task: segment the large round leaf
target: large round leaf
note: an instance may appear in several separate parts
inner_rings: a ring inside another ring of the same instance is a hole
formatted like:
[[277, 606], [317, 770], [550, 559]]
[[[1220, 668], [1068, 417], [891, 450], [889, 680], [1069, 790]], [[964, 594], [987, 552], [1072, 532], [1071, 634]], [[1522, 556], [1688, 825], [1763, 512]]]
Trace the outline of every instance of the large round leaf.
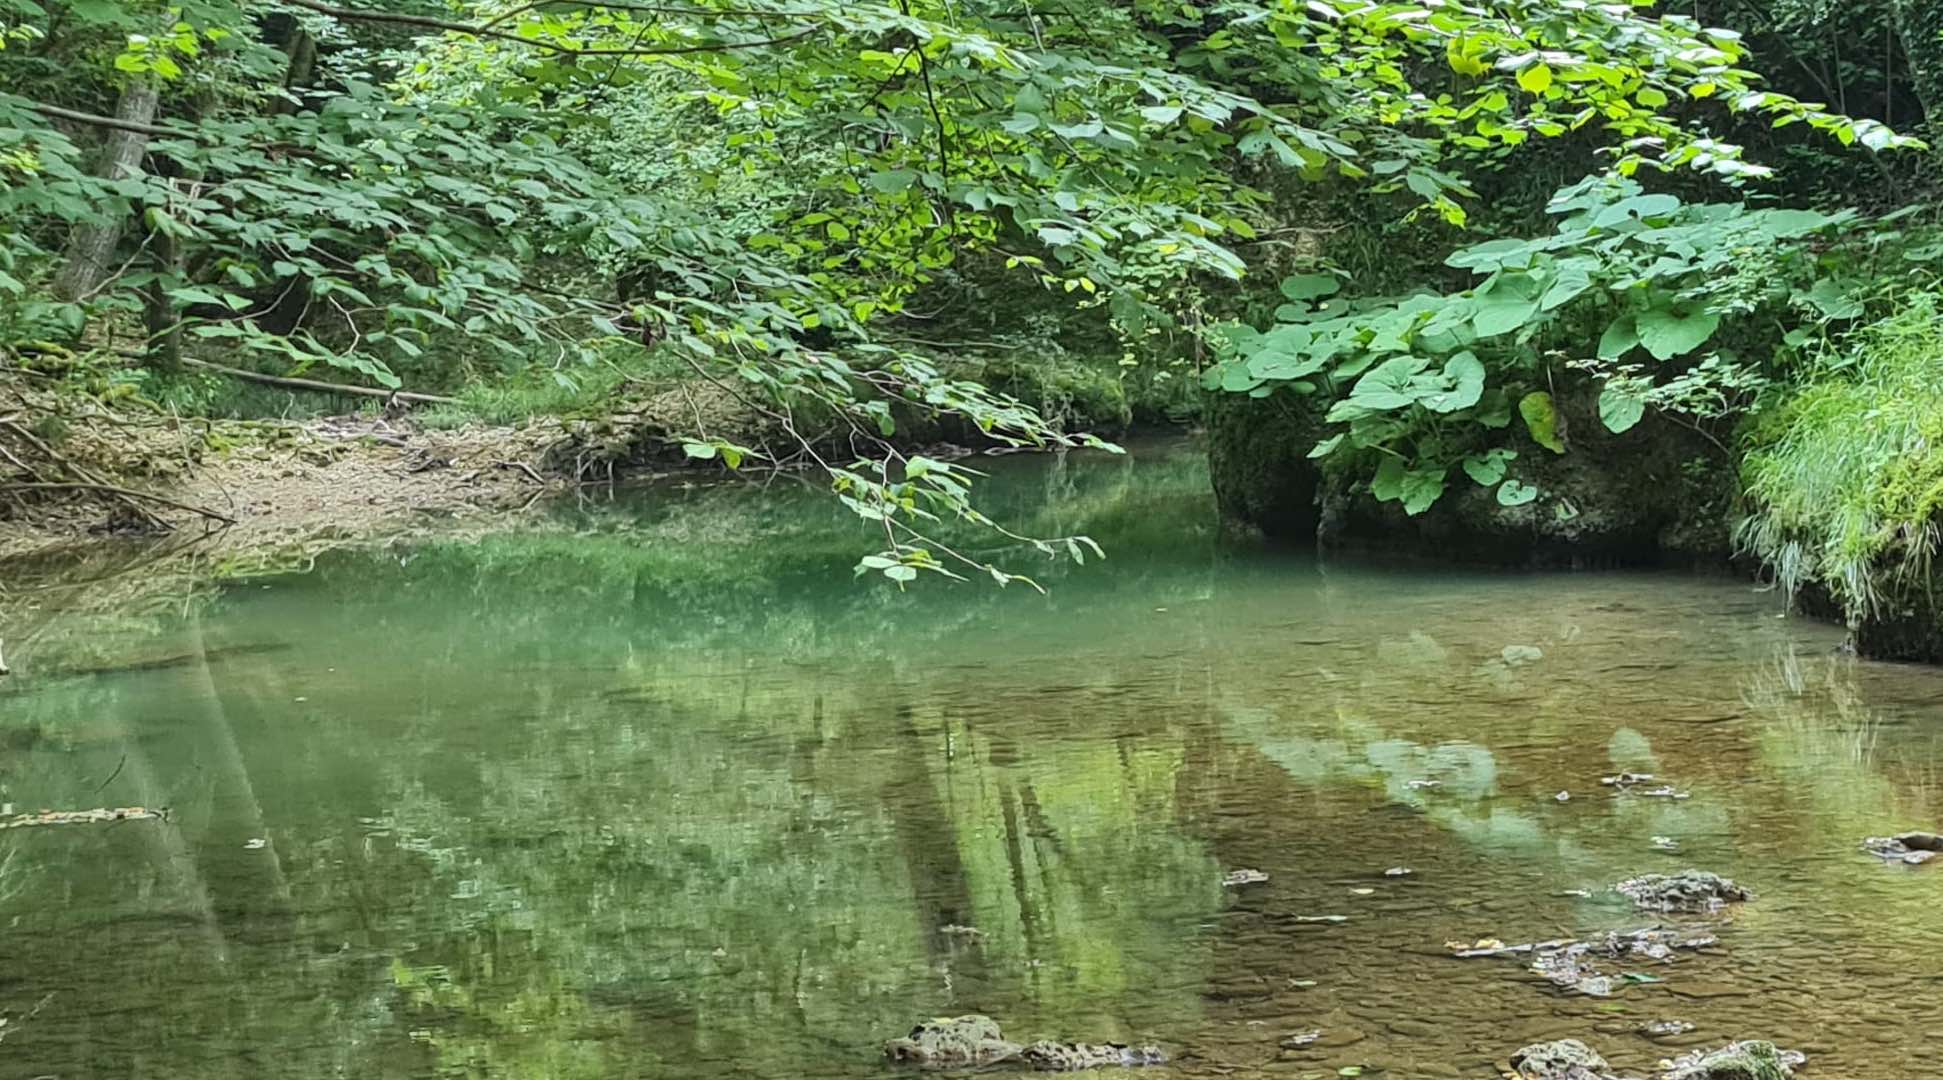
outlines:
[[1662, 361], [1694, 351], [1712, 336], [1719, 324], [1719, 316], [1703, 311], [1681, 313], [1668, 308], [1655, 308], [1637, 315], [1638, 339], [1656, 359]]

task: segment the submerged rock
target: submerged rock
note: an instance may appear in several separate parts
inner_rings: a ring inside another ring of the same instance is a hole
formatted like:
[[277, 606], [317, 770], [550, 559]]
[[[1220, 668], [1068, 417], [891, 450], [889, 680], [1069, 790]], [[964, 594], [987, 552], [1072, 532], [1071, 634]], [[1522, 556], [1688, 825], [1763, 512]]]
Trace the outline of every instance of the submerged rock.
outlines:
[[1689, 869], [1673, 875], [1649, 874], [1622, 881], [1615, 886], [1616, 891], [1630, 898], [1641, 908], [1670, 911], [1710, 911], [1730, 902], [1743, 902], [1753, 899], [1753, 894], [1730, 879], [1708, 872]]
[[[1543, 943], [1532, 948], [1531, 970], [1561, 988], [1596, 997], [1610, 996], [1623, 982], [1604, 972], [1600, 966], [1607, 961], [1649, 961], [1668, 964], [1674, 960], [1676, 950], [1690, 950], [1704, 948], [1718, 943], [1718, 939], [1710, 935], [1657, 927], [1624, 932], [1612, 932], [1596, 939], [1558, 943]], [[1657, 981], [1634, 975], [1631, 981]]]
[[1905, 833], [1890, 837], [1868, 837], [1863, 842], [1864, 849], [1885, 859], [1915, 865], [1927, 862], [1943, 852], [1943, 836], [1921, 831]]
[[907, 1036], [885, 1042], [884, 1055], [891, 1061], [931, 1069], [961, 1068], [990, 1065], [1017, 1057], [1022, 1049], [1018, 1044], [1005, 1041], [999, 1025], [989, 1017], [974, 1014], [951, 1018], [939, 1018], [918, 1023]]
[[1515, 1074], [1523, 1080], [1607, 1080], [1608, 1065], [1603, 1057], [1584, 1043], [1574, 1038], [1525, 1046], [1511, 1056], [1510, 1063]]
[[1020, 1053], [1020, 1060], [1033, 1071], [1054, 1072], [1075, 1071], [1106, 1067], [1127, 1068], [1164, 1064], [1165, 1058], [1157, 1046], [1134, 1047], [1118, 1044], [1059, 1043], [1042, 1040], [1027, 1047]]
[[1806, 1057], [1798, 1052], [1782, 1050], [1768, 1041], [1741, 1041], [1713, 1051], [1699, 1051], [1662, 1064], [1661, 1080], [1787, 1080], [1792, 1077], [1794, 1068], [1804, 1063]]
[[1040, 1041], [1025, 1046], [1006, 1040], [997, 1022], [986, 1016], [974, 1014], [952, 1018], [940, 1018], [918, 1023], [907, 1036], [885, 1042], [884, 1055], [893, 1062], [938, 1070], [984, 1067], [1011, 1062], [1034, 1071], [1059, 1072], [1109, 1067], [1133, 1067], [1163, 1064], [1166, 1058], [1158, 1047]]

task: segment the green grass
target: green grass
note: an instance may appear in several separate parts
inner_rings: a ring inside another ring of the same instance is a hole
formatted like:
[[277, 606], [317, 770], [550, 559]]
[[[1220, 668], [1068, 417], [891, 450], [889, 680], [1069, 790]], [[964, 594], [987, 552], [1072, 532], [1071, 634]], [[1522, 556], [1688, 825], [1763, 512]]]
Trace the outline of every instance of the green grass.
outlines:
[[1825, 360], [1800, 389], [1754, 427], [1743, 473], [1753, 512], [1740, 529], [1743, 546], [1767, 562], [1790, 593], [1809, 583], [1820, 583], [1840, 602], [1852, 623], [1870, 617], [1905, 590], [1925, 586], [1939, 542], [1938, 512], [1943, 506], [1943, 323], [1936, 294], [1917, 294], [1892, 315], [1856, 332], [1846, 350]]

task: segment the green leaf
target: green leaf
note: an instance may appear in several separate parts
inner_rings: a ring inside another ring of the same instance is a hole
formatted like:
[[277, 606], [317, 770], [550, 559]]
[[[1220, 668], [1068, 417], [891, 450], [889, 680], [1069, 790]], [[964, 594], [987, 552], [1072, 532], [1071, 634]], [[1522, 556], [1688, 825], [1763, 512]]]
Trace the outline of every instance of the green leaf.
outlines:
[[1380, 463], [1377, 470], [1370, 483], [1370, 490], [1373, 497], [1382, 502], [1395, 501], [1402, 497], [1406, 469], [1401, 459], [1387, 454]]
[[1499, 448], [1480, 455], [1469, 455], [1462, 460], [1462, 468], [1473, 481], [1484, 487], [1494, 486], [1505, 477], [1509, 461], [1517, 457], [1517, 452]]
[[1528, 431], [1535, 442], [1555, 453], [1563, 454], [1566, 448], [1558, 432], [1558, 417], [1552, 397], [1548, 392], [1539, 391], [1526, 394], [1519, 402], [1519, 413], [1524, 420]]
[[1517, 331], [1526, 326], [1539, 309], [1539, 300], [1533, 296], [1535, 282], [1527, 275], [1515, 274], [1498, 278], [1492, 286], [1475, 297], [1476, 313], [1473, 318], [1473, 328], [1479, 337], [1493, 337]]
[[1306, 456], [1311, 459], [1315, 459], [1324, 457], [1335, 451], [1345, 438], [1344, 434], [1340, 433], [1327, 439], [1318, 442]]
[[1821, 278], [1801, 297], [1820, 311], [1825, 318], [1843, 320], [1855, 318], [1863, 314], [1864, 308], [1840, 283], [1830, 278]]
[[1639, 336], [1636, 317], [1631, 314], [1625, 314], [1614, 320], [1603, 333], [1598, 344], [1597, 354], [1600, 359], [1610, 360], [1619, 358], [1639, 344]]
[[911, 566], [899, 564], [885, 568], [882, 572], [888, 578], [901, 584], [914, 580], [917, 576], [917, 570]]
[[1514, 477], [1505, 481], [1497, 490], [1497, 501], [1502, 505], [1509, 507], [1521, 506], [1530, 503], [1536, 499], [1540, 493], [1538, 488], [1525, 484]]
[[1640, 314], [1637, 319], [1639, 341], [1655, 359], [1663, 361], [1691, 352], [1703, 345], [1714, 333], [1720, 323], [1717, 315], [1703, 311], [1682, 313], [1666, 308], [1654, 308]]
[[1553, 71], [1548, 65], [1541, 62], [1526, 67], [1517, 74], [1517, 81], [1521, 87], [1531, 94], [1542, 94], [1553, 84], [1554, 78]]
[[1645, 407], [1644, 401], [1629, 389], [1618, 383], [1609, 380], [1602, 389], [1598, 401], [1598, 409], [1601, 422], [1612, 433], [1619, 434], [1628, 431], [1642, 419]]
[[909, 169], [899, 169], [872, 173], [868, 178], [870, 185], [878, 191], [887, 194], [901, 193], [909, 188], [917, 178], [917, 172]]
[[687, 457], [703, 460], [715, 459], [718, 452], [717, 447], [710, 444], [694, 442], [684, 442], [682, 447]]
[[1550, 312], [1576, 298], [1591, 287], [1591, 279], [1586, 269], [1580, 266], [1562, 266], [1541, 300], [1540, 311]]
[[1333, 275], [1318, 273], [1293, 275], [1280, 282], [1280, 292], [1291, 301], [1306, 301], [1334, 295], [1341, 290], [1341, 281]]
[[1402, 356], [1391, 358], [1370, 371], [1357, 382], [1348, 400], [1348, 404], [1375, 411], [1385, 411], [1409, 406], [1416, 403], [1419, 395], [1412, 379], [1427, 366], [1429, 361], [1422, 357]]
[[1483, 365], [1473, 353], [1466, 351], [1452, 356], [1443, 367], [1443, 379], [1449, 386], [1423, 395], [1418, 400], [1425, 408], [1438, 413], [1447, 413], [1470, 407], [1478, 403], [1482, 395], [1486, 373]]

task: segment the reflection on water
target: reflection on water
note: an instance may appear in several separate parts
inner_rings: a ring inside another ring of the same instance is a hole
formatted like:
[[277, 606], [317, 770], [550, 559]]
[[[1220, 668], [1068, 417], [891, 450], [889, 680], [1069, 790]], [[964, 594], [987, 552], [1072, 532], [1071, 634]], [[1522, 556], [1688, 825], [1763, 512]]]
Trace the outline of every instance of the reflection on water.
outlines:
[[[1051, 573], [1051, 596], [973, 587], [898, 593], [850, 579], [855, 527], [803, 492], [708, 490], [571, 512], [550, 531], [326, 558], [313, 574], [244, 584], [133, 626], [55, 620], [10, 655], [21, 671], [0, 696], [0, 800], [22, 808], [168, 804], [169, 823], [0, 833], [0, 1074], [78, 1077], [864, 1077], [884, 1074], [874, 1047], [923, 1015], [983, 1010], [1019, 1035], [1158, 1040], [1178, 1059], [1160, 1075], [1483, 1075], [1522, 1041], [1577, 1034], [1637, 1071], [1678, 1048], [1639, 1033], [1649, 1019], [1698, 1024], [1678, 1045], [1760, 1035], [1804, 1048], [1832, 1075], [1915, 1076], [1943, 1002], [1943, 868], [1886, 869], [1854, 851], [1861, 836], [1938, 822], [1943, 676], [1840, 659], [1832, 632], [1775, 617], [1775, 601], [1732, 582], [1645, 575], [1490, 577], [1326, 566], [1221, 541], [1194, 454], [1157, 448], [1135, 460], [1010, 461], [995, 480], [1005, 512], [1043, 532], [1089, 531], [1110, 549], [1106, 565]], [[1602, 1000], [1562, 995], [1511, 961], [1449, 959], [1446, 940], [1535, 940], [1640, 924], [1596, 891], [1622, 876], [1690, 864], [1734, 875], [1761, 896], [1720, 926], [1721, 945]], [[1600, 776], [1649, 771], [1687, 798], [1617, 794]], [[1262, 869], [1268, 883], [1223, 890], [1223, 872]], [[1284, 1051], [1284, 1036], [1317, 1028], [1316, 1044]]]

